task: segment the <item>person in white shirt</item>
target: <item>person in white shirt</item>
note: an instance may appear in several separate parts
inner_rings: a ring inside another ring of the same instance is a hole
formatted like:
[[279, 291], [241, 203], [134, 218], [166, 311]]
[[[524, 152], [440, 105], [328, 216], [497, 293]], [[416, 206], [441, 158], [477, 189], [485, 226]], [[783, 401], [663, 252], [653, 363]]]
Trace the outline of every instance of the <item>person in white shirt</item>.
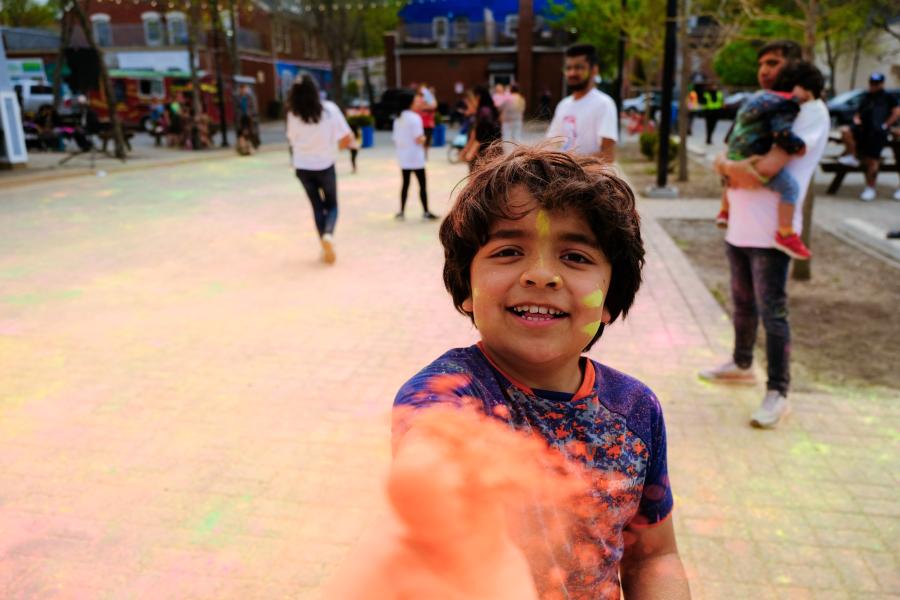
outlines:
[[421, 116], [412, 109], [414, 103], [421, 100], [420, 94], [409, 90], [404, 90], [398, 102], [403, 112], [393, 121], [393, 140], [395, 145], [398, 163], [402, 171], [402, 182], [400, 211], [394, 216], [398, 220], [405, 220], [405, 208], [412, 174], [415, 174], [419, 186], [420, 198], [423, 209], [423, 218], [431, 220], [439, 218], [428, 210], [428, 203], [425, 170], [426, 159], [425, 150], [426, 137]]
[[356, 145], [351, 130], [338, 106], [327, 100], [322, 100], [315, 80], [309, 75], [302, 75], [293, 85], [290, 91], [290, 109], [287, 115], [287, 138], [290, 144], [293, 167], [311, 202], [314, 217], [322, 248], [322, 260], [331, 265], [336, 259], [333, 236], [338, 213], [335, 162], [338, 148], [345, 149]]
[[546, 138], [561, 140], [561, 150], [588, 155], [596, 155], [611, 163], [615, 158], [615, 148], [618, 138], [618, 113], [614, 100], [595, 88], [594, 81], [599, 72], [597, 54], [595, 46], [584, 44], [567, 48], [565, 62], [565, 75], [570, 94], [557, 105]]
[[500, 117], [503, 140], [517, 143], [521, 142], [522, 137], [523, 119], [526, 103], [525, 99], [520, 93], [518, 84], [514, 83], [510, 85], [509, 93], [501, 106], [496, 107], [500, 110]]
[[[760, 406], [751, 417], [751, 426], [763, 428], [773, 428], [792, 410], [787, 397], [790, 380], [790, 329], [788, 318], [786, 286], [790, 257], [774, 247], [774, 235], [778, 228], [778, 194], [762, 184], [784, 168], [799, 186], [793, 226], [798, 235], [802, 228], [802, 204], [818, 163], [824, 152], [830, 129], [830, 117], [825, 103], [820, 99], [804, 102], [790, 130], [804, 141], [806, 153], [796, 158], [776, 145], [765, 155], [735, 162], [721, 157], [716, 162], [717, 171], [727, 179], [730, 211], [726, 236], [726, 254], [730, 265], [735, 337], [732, 359], [719, 366], [701, 372], [700, 377], [710, 381], [728, 383], [754, 383], [755, 377], [751, 367], [758, 324], [761, 316], [766, 334], [767, 392]], [[801, 60], [801, 48], [793, 41], [776, 41], [765, 45], [758, 53], [758, 80], [761, 88], [771, 91], [780, 72], [786, 65]]]

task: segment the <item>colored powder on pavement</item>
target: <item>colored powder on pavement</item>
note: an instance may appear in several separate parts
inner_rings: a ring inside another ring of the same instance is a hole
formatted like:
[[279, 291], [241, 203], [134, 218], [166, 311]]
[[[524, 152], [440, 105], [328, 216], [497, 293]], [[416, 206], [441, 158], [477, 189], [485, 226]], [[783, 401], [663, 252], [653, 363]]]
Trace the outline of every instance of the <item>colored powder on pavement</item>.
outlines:
[[602, 306], [604, 301], [604, 294], [602, 289], [597, 289], [597, 290], [589, 294], [582, 299], [584, 305], [590, 308], [598, 308]]
[[[325, 596], [331, 600], [426, 598], [462, 600], [536, 600], [564, 592], [560, 587], [570, 573], [593, 566], [598, 559], [593, 543], [577, 543], [573, 535], [575, 519], [590, 519], [595, 530], [604, 528], [603, 516], [589, 492], [590, 486], [601, 484], [596, 474], [589, 483], [580, 466], [548, 447], [544, 439], [512, 429], [502, 419], [510, 413], [503, 407], [491, 418], [469, 407], [481, 405], [479, 400], [462, 397], [463, 409], [441, 406], [394, 416], [409, 426], [396, 451], [386, 488], [392, 511], [369, 530], [327, 587]], [[461, 387], [470, 381], [467, 375], [445, 375], [430, 381], [430, 392], [449, 394], [457, 404]]]

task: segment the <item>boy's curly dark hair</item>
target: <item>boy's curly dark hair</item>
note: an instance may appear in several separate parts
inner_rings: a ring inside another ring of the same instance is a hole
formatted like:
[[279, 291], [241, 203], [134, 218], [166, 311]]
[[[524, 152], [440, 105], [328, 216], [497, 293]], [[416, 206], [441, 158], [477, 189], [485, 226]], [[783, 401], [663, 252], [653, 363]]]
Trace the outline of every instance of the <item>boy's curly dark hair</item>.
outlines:
[[644, 264], [644, 250], [633, 192], [608, 164], [595, 157], [581, 156], [551, 150], [544, 146], [532, 147], [520, 146], [507, 156], [499, 156], [480, 165], [470, 176], [440, 228], [440, 237], [445, 255], [443, 278], [457, 310], [474, 320], [473, 315], [462, 309], [463, 302], [471, 296], [471, 263], [478, 250], [487, 243], [491, 226], [498, 219], [515, 219], [524, 216], [511, 211], [506, 201], [512, 188], [522, 186], [532, 195], [538, 206], [549, 212], [575, 210], [582, 214], [613, 268], [605, 305], [614, 320], [620, 315], [626, 315], [642, 282], [641, 271]]

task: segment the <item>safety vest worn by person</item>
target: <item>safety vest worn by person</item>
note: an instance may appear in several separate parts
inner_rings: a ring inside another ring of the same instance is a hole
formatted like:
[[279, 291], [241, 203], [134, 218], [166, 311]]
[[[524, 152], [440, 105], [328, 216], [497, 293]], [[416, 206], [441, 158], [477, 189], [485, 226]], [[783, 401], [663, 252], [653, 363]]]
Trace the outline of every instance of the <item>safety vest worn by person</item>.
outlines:
[[705, 110], [717, 110], [722, 108], [724, 104], [724, 99], [723, 94], [720, 90], [716, 90], [713, 96], [708, 90], [703, 93], [704, 101]]

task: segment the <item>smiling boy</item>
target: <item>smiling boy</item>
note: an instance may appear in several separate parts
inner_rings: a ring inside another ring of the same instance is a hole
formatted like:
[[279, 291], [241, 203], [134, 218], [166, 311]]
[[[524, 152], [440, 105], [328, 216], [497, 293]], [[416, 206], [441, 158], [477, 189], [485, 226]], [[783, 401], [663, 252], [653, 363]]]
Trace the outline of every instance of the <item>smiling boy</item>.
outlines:
[[[523, 147], [508, 156], [490, 161], [473, 173], [441, 227], [440, 237], [445, 250], [444, 280], [457, 309], [472, 320], [482, 339], [473, 347], [449, 350], [401, 387], [394, 404], [397, 411], [439, 405], [473, 405], [519, 429], [538, 433], [553, 447], [587, 467], [592, 479], [591, 515], [583, 515], [572, 540], [577, 568], [565, 568], [566, 574], [533, 572], [540, 593], [560, 593], [569, 598], [635, 598], [689, 598], [688, 585], [676, 546], [671, 519], [673, 501], [667, 473], [665, 427], [659, 402], [647, 387], [635, 379], [581, 355], [598, 340], [605, 326], [629, 311], [640, 284], [644, 253], [634, 196], [626, 184], [596, 158]], [[402, 448], [406, 420], [398, 420], [394, 442]], [[455, 377], [452, 387], [445, 384], [448, 375]], [[422, 472], [422, 478], [434, 478], [433, 472]]]

